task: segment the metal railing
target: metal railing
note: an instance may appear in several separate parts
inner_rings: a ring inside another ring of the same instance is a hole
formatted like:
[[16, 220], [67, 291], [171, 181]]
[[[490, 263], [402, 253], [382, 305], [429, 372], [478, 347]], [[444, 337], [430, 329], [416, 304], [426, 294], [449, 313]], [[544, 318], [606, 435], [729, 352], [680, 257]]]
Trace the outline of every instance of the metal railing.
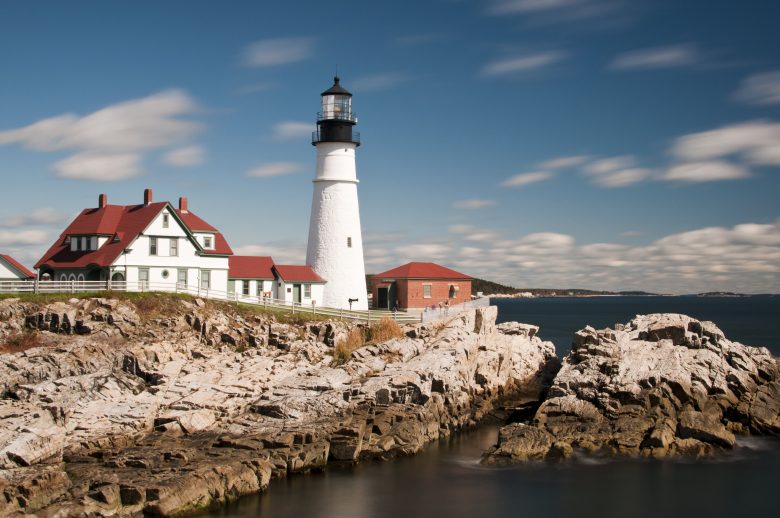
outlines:
[[330, 120], [342, 120], [352, 122], [357, 122], [357, 117], [355, 113], [349, 112], [343, 112], [330, 111], [326, 112], [317, 112], [317, 121]]
[[77, 294], [107, 292], [162, 292], [186, 294], [207, 299], [246, 304], [298, 314], [341, 319], [370, 324], [386, 317], [401, 323], [419, 323], [422, 317], [417, 313], [396, 312], [385, 310], [350, 310], [320, 306], [285, 300], [276, 299], [262, 295], [258, 296], [246, 295], [236, 292], [230, 292], [195, 286], [184, 286], [176, 282], [160, 283], [145, 281], [80, 281], [76, 280], [64, 281], [33, 281], [0, 281], [0, 294], [53, 294], [66, 293]]
[[[340, 140], [333, 140], [339, 142], [349, 142], [360, 145], [361, 142], [360, 137], [360, 132], [352, 131], [351, 134], [351, 139], [347, 140], [348, 139]], [[322, 136], [319, 129], [312, 132], [312, 145], [322, 141]]]

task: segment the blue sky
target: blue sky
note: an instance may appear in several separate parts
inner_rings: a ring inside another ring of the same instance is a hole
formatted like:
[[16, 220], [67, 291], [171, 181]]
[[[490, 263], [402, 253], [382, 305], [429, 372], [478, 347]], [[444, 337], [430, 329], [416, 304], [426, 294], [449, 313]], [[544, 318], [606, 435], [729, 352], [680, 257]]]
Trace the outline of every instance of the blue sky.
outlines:
[[337, 68], [345, 86], [353, 91], [363, 143], [357, 154], [367, 270], [372, 273], [410, 260], [432, 260], [480, 276], [527, 287], [568, 287], [686, 292], [719, 289], [751, 292], [780, 291], [780, 176], [780, 34], [776, 29], [780, 6], [768, 1], [431, 0], [382, 2], [5, 2], [0, 5], [0, 172], [4, 195], [0, 213], [0, 249], [31, 265], [73, 215], [105, 192], [113, 203], [139, 202], [144, 187], [153, 187], [156, 200], [189, 196], [191, 209], [222, 230], [238, 253], [272, 254], [279, 261], [304, 261], [315, 152], [309, 142], [321, 91], [328, 87]]

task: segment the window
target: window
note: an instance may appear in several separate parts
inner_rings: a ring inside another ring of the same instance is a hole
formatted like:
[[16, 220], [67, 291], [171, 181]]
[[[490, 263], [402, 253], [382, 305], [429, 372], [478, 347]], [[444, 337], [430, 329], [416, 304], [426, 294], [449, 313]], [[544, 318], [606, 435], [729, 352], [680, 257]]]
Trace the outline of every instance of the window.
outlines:
[[431, 298], [432, 296], [432, 285], [430, 284], [423, 284], [423, 297], [426, 298]]
[[311, 284], [304, 284], [304, 298], [306, 298], [310, 299], [311, 297]]
[[152, 256], [158, 256], [157, 239], [156, 237], [149, 237], [149, 244], [150, 246], [149, 251], [149, 255]]
[[348, 248], [351, 248], [352, 246], [352, 239], [351, 237], [347, 237], [347, 244]]
[[87, 239], [89, 239], [85, 236], [84, 235], [81, 239], [81, 250], [85, 251], [88, 250], [88, 244]]
[[90, 250], [97, 250], [98, 246], [98, 237], [96, 236], [92, 236], [90, 239]]
[[234, 280], [230, 280], [229, 279], [227, 288], [228, 294], [232, 294], [231, 295], [235, 293], [235, 285], [236, 281]]
[[170, 241], [170, 256], [174, 257], [178, 256], [178, 238], [171, 238]]
[[246, 280], [242, 281], [242, 294], [245, 296], [249, 296], [250, 288], [250, 282], [249, 280]]
[[212, 237], [209, 237], [207, 236], [203, 238], [204, 246], [204, 248], [209, 249], [213, 248], [212, 247]]
[[263, 281], [261, 280], [257, 280], [256, 283], [256, 294], [258, 297], [263, 295]]
[[162, 279], [168, 279], [169, 275], [170, 275], [169, 270], [165, 269], [161, 272]]
[[201, 289], [210, 289], [210, 271], [206, 270], [202, 270], [201, 273]]
[[183, 288], [187, 286], [187, 270], [185, 269], [179, 269], [177, 273], [177, 283], [178, 287]]
[[162, 223], [162, 227], [165, 228], [169, 228], [169, 214], [165, 213], [163, 213]]
[[71, 250], [74, 251], [79, 251], [80, 238], [76, 237], [72, 237], [74, 238], [71, 238]]

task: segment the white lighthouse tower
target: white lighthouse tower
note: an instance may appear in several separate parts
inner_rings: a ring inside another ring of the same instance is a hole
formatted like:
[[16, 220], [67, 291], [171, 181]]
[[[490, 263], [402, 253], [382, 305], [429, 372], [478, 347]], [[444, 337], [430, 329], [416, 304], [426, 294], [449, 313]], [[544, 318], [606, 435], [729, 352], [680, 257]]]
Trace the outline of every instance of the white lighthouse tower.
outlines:
[[317, 165], [314, 183], [306, 263], [320, 276], [326, 280], [322, 305], [339, 308], [368, 309], [367, 295], [357, 188], [358, 180], [356, 175], [355, 152], [360, 143], [359, 134], [352, 131], [357, 119], [352, 112], [352, 94], [341, 86], [339, 77], [335, 77], [333, 86], [322, 93], [322, 108], [318, 116], [317, 131], [313, 133], [312, 144], [316, 147]]

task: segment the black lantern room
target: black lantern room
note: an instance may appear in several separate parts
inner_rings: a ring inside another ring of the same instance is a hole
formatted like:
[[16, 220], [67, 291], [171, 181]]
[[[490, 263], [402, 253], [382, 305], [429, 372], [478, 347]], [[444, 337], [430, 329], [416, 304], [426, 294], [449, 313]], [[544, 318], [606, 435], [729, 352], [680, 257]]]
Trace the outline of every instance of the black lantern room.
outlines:
[[360, 145], [359, 133], [353, 131], [353, 127], [357, 122], [357, 118], [352, 111], [352, 94], [340, 85], [340, 78], [335, 76], [333, 85], [321, 94], [322, 98], [322, 105], [317, 119], [318, 130], [312, 134], [312, 145], [322, 142], [346, 142]]

